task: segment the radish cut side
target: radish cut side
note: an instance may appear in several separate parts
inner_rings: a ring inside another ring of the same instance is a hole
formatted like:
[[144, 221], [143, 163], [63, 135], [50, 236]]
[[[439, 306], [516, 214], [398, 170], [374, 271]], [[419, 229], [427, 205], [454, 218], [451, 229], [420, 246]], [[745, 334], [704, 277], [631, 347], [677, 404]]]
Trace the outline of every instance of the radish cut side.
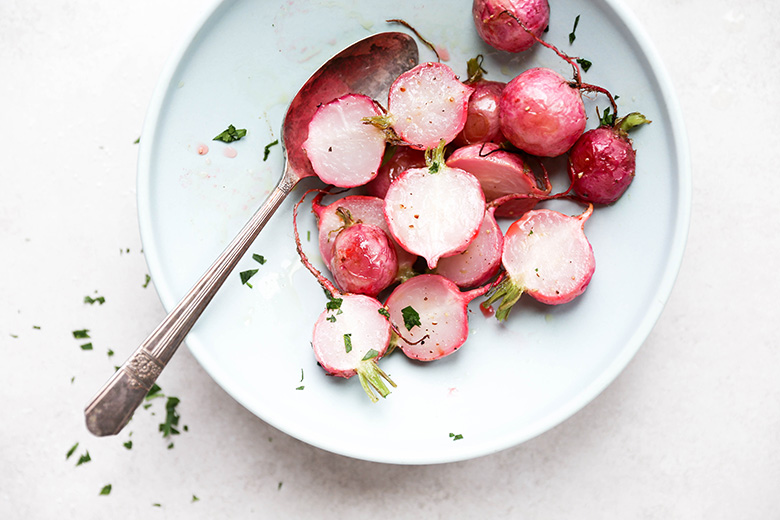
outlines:
[[[473, 299], [484, 294], [489, 286], [462, 293], [454, 283], [441, 276], [432, 273], [415, 277], [399, 285], [388, 298], [386, 305], [395, 329], [400, 333], [394, 340], [408, 357], [422, 361], [432, 361], [453, 353], [465, 342], [468, 336], [468, 303]], [[419, 325], [410, 325], [409, 312], [419, 318]]]
[[385, 135], [381, 130], [370, 124], [364, 123], [363, 119], [381, 116], [381, 112], [372, 99], [363, 95], [349, 94], [320, 107], [316, 112], [309, 125], [308, 139], [302, 144], [317, 176], [325, 183], [345, 188], [360, 186], [372, 180], [376, 175], [385, 150]]
[[431, 62], [421, 64], [400, 75], [389, 89], [388, 110], [393, 120], [392, 126], [398, 136], [414, 148], [422, 150], [437, 147], [442, 139], [448, 144], [461, 132], [466, 122], [468, 111], [468, 100], [474, 89], [460, 82], [450, 67], [440, 63]]
[[465, 250], [476, 235], [484, 217], [485, 199], [477, 179], [469, 173], [459, 169], [446, 167], [442, 161], [434, 174], [431, 167], [407, 170], [391, 184], [385, 198], [385, 215], [392, 235], [406, 250], [425, 258], [430, 269], [435, 268], [440, 257], [455, 255]]
[[364, 389], [373, 401], [378, 401], [374, 391], [383, 397], [390, 393], [383, 380], [395, 385], [375, 362], [385, 354], [391, 338], [391, 329], [389, 321], [380, 311], [383, 307], [377, 299], [366, 296], [346, 294], [332, 299], [331, 302], [339, 302], [338, 306], [332, 305], [322, 313], [315, 324], [312, 344], [316, 359], [329, 375], [348, 378], [357, 374]]
[[595, 271], [595, 261], [592, 248], [584, 232], [584, 224], [594, 210], [591, 203], [581, 215], [572, 217], [555, 211], [544, 209], [532, 210], [510, 226], [505, 236], [502, 263], [506, 271], [506, 276], [489, 294], [485, 305], [489, 305], [498, 300], [502, 300], [496, 313], [498, 320], [505, 320], [512, 306], [524, 292], [541, 302], [552, 305], [567, 303], [584, 292]]
[[496, 221], [493, 207], [485, 212], [485, 216], [476, 237], [470, 244], [467, 249], [460, 254], [440, 259], [435, 272], [449, 279], [461, 287], [476, 287], [487, 282], [498, 273], [501, 263], [501, 257], [503, 245], [503, 234]]

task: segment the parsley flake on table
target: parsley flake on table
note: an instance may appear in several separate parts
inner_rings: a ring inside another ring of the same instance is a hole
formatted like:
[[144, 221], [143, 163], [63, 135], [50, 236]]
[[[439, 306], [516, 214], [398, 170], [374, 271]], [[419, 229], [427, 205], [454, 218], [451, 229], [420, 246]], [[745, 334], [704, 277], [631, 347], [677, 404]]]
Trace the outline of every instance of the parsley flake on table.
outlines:
[[226, 143], [230, 143], [239, 140], [245, 136], [246, 136], [247, 130], [245, 129], [236, 129], [234, 125], [230, 124], [228, 128], [212, 139], [215, 141], [221, 141]]
[[79, 446], [79, 442], [76, 442], [68, 451], [66, 455], [66, 460], [70, 458]]
[[90, 338], [88, 329], [83, 329], [79, 330], [76, 330], [72, 332], [74, 338], [77, 339], [81, 339]]
[[83, 350], [93, 350], [93, 346], [91, 342], [87, 343], [80, 345], [80, 348]]
[[449, 433], [449, 437], [454, 441], [463, 439], [463, 435], [461, 434], [459, 434]]
[[253, 254], [252, 257], [253, 259], [262, 265], [265, 264], [267, 260], [266, 260], [264, 256], [257, 254]]
[[100, 306], [101, 305], [105, 303], [105, 297], [101, 296], [97, 296], [96, 298], [93, 298], [89, 296], [85, 296], [84, 299], [84, 303], [87, 304], [93, 305], [97, 302]]
[[127, 442], [123, 443], [123, 445], [126, 449], [131, 450], [133, 445], [133, 444], [132, 440], [128, 440]]
[[100, 495], [108, 495], [110, 494], [112, 489], [112, 485], [110, 484], [106, 484], [101, 490], [99, 494]]
[[179, 434], [179, 432], [175, 427], [178, 425], [180, 417], [176, 411], [176, 407], [180, 401], [177, 397], [168, 397], [166, 404], [166, 418], [164, 423], [159, 424], [158, 430], [163, 433], [163, 437], [168, 437], [171, 435]]
[[405, 326], [407, 330], [411, 330], [415, 326], [421, 326], [421, 323], [419, 315], [415, 309], [411, 306], [407, 306], [401, 310]]
[[79, 457], [78, 462], [77, 460], [76, 466], [79, 466], [86, 463], [91, 461], [91, 459], [90, 455], [88, 451], [85, 451], [85, 453]]
[[582, 68], [584, 72], [588, 72], [592, 65], [592, 62], [586, 59], [582, 58], [577, 58], [576, 61]]
[[191, 502], [196, 502], [200, 500], [197, 496], [193, 494], [192, 497]]
[[143, 285], [141, 286], [146, 289], [151, 281], [151, 278], [149, 274], [146, 274], [145, 277], [145, 281]]

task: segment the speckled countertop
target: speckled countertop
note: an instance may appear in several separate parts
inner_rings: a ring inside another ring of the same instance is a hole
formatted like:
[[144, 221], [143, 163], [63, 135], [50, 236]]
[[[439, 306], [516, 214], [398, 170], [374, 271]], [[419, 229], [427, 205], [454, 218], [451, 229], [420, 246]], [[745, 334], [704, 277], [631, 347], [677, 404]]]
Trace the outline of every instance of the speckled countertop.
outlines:
[[[363, 462], [322, 451], [279, 432], [243, 408], [214, 383], [186, 349], [181, 349], [158, 381], [167, 395], [179, 396], [180, 427], [187, 426], [171, 447], [156, 429], [165, 416], [164, 399], [157, 400], [120, 436], [100, 440], [87, 433], [81, 409], [107, 375], [165, 315], [148, 279], [136, 217], [136, 144], [148, 104], [165, 61], [211, 4], [210, 0], [108, 3], [89, 0], [37, 2], [5, 0], [0, 4], [0, 273], [0, 464], [0, 519], [203, 518], [364, 518], [368, 513], [390, 518], [703, 519], [780, 518], [780, 354], [775, 299], [780, 283], [775, 267], [780, 245], [776, 200], [780, 185], [775, 159], [779, 134], [780, 104], [773, 98], [780, 76], [775, 64], [780, 37], [775, 27], [780, 8], [774, 1], [623, 1], [642, 23], [666, 65], [684, 112], [693, 166], [693, 204], [689, 240], [676, 286], [656, 327], [625, 371], [595, 400], [560, 426], [519, 446], [471, 461], [429, 466], [397, 466]], [[93, 351], [85, 353], [71, 333], [88, 328]], [[106, 298], [104, 303], [83, 304], [85, 296]], [[109, 483], [110, 495], [98, 494]]]

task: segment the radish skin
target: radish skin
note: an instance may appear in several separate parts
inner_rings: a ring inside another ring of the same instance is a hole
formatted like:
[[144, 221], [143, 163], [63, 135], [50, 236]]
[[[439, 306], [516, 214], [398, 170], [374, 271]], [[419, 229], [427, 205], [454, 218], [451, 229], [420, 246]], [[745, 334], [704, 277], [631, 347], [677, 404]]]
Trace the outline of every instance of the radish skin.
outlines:
[[474, 0], [472, 8], [472, 14], [477, 32], [486, 43], [497, 49], [515, 53], [527, 50], [533, 46], [536, 40], [533, 36], [540, 37], [549, 24], [550, 8], [547, 0]]
[[463, 288], [477, 287], [486, 283], [498, 273], [501, 265], [501, 257], [503, 246], [503, 234], [494, 216], [495, 208], [488, 208], [477, 235], [465, 251], [459, 254], [440, 259], [434, 272], [447, 278]]

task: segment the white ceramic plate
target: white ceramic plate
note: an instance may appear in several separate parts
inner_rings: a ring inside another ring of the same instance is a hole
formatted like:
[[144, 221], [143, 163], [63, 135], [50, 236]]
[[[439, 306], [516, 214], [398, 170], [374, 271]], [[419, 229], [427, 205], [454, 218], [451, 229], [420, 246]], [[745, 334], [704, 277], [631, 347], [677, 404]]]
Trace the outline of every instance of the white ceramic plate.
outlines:
[[[187, 338], [187, 346], [210, 375], [233, 397], [263, 420], [296, 438], [329, 451], [366, 460], [407, 464], [441, 463], [477, 457], [514, 446], [559, 424], [595, 397], [620, 373], [650, 332], [669, 295], [680, 264], [689, 222], [690, 174], [683, 125], [669, 81], [649, 41], [631, 15], [615, 0], [573, 0], [554, 3], [547, 40], [570, 54], [586, 58], [594, 64], [583, 80], [609, 88], [617, 96], [622, 115], [638, 109], [654, 121], [633, 134], [638, 153], [638, 174], [627, 195], [613, 207], [599, 208], [586, 226], [598, 264], [587, 293], [570, 304], [550, 308], [523, 297], [505, 324], [483, 317], [473, 302], [468, 343], [454, 355], [430, 364], [411, 363], [399, 351], [380, 362], [399, 387], [386, 399], [372, 405], [356, 381], [325, 377], [309, 349], [312, 325], [326, 303], [321, 288], [298, 261], [292, 236], [291, 209], [303, 191], [301, 185], [281, 207]], [[310, 74], [339, 49], [372, 33], [403, 29], [384, 20], [403, 17], [427, 38], [449, 51], [451, 67], [464, 78], [466, 59], [483, 53], [489, 80], [507, 80], [529, 66], [548, 66], [570, 77], [571, 69], [550, 50], [539, 47], [521, 56], [502, 55], [485, 46], [474, 33], [468, 0], [435, 0], [387, 2], [383, 0], [291, 2], [287, 0], [234, 0], [218, 3], [173, 58], [155, 94], [142, 135], [139, 165], [139, 219], [148, 266], [164, 306], [170, 310], [227, 244], [280, 178], [283, 162], [281, 146], [272, 147], [267, 161], [262, 160], [265, 145], [277, 139], [287, 104]], [[230, 146], [210, 140], [230, 124], [249, 130], [246, 137]], [[315, 263], [319, 260], [312, 218], [302, 221], [302, 236], [312, 229], [312, 240], [303, 245]], [[606, 98], [590, 96], [586, 101], [591, 127], [597, 124], [596, 107], [606, 108]], [[238, 271], [259, 267], [251, 288], [241, 284]], [[551, 208], [578, 214], [581, 208], [560, 201]], [[577, 14], [580, 18], [573, 46], [567, 40]], [[263, 255], [268, 261], [262, 266], [251, 259], [251, 252]], [[421, 44], [421, 62], [434, 55]], [[197, 151], [203, 144], [210, 149], [204, 156]]]

